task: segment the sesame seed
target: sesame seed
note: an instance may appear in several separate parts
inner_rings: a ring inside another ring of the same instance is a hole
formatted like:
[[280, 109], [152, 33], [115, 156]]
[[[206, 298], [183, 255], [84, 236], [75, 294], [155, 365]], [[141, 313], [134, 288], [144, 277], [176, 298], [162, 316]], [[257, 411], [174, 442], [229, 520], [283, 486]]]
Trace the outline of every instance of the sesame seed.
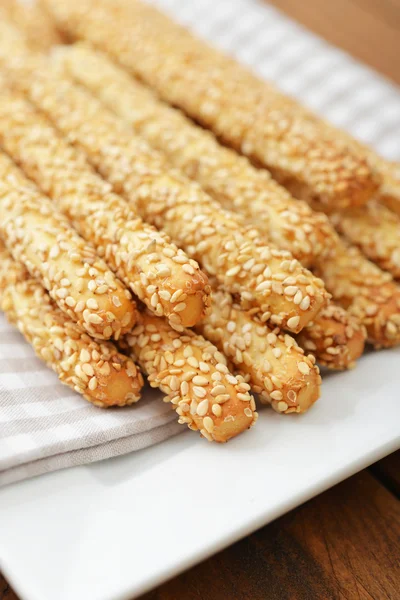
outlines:
[[236, 323], [232, 321], [229, 321], [226, 327], [228, 332], [233, 333], [235, 331], [236, 327]]
[[67, 298], [65, 300], [66, 305], [72, 308], [74, 308], [76, 306], [76, 302], [74, 298], [70, 296], [67, 296]]
[[119, 307], [123, 305], [118, 297], [118, 296], [113, 295], [112, 298], [112, 302], [115, 307]]
[[183, 356], [186, 358], [193, 356], [193, 351], [191, 347], [189, 345], [185, 347], [183, 351]]
[[186, 308], [186, 303], [182, 302], [181, 302], [174, 307], [174, 312], [181, 312], [185, 310]]
[[220, 417], [222, 413], [222, 407], [218, 404], [213, 404], [212, 409], [213, 414], [217, 417]]
[[187, 359], [187, 363], [192, 367], [195, 368], [199, 368], [199, 363], [197, 359], [193, 356], [189, 356]]
[[226, 272], [226, 276], [229, 277], [233, 277], [239, 273], [241, 269], [240, 265], [236, 265], [238, 266], [233, 267]]
[[296, 329], [298, 326], [300, 322], [300, 318], [299, 316], [296, 316], [289, 318], [287, 322], [287, 326], [291, 329]]
[[207, 432], [211, 434], [213, 433], [214, 427], [214, 423], [211, 417], [207, 416], [203, 418], [203, 425]]
[[176, 376], [172, 376], [170, 379], [169, 385], [172, 391], [176, 391], [179, 390], [179, 386], [180, 387], [178, 378]]
[[307, 311], [310, 306], [311, 302], [311, 301], [309, 296], [305, 296], [301, 302], [300, 305], [301, 310]]
[[203, 400], [198, 404], [197, 409], [196, 411], [199, 416], [203, 416], [207, 414], [209, 406], [209, 402], [206, 398], [205, 400]]
[[94, 374], [94, 370], [90, 363], [86, 362], [82, 365], [82, 371], [87, 375], [91, 378]]
[[86, 305], [84, 301], [83, 300], [79, 300], [81, 301], [78, 301], [75, 307], [75, 312], [80, 313], [78, 312], [83, 312], [83, 309], [84, 311]]
[[218, 395], [226, 393], [226, 389], [224, 385], [216, 385], [211, 391], [211, 395], [214, 396], [218, 396]]
[[169, 291], [165, 290], [160, 290], [158, 294], [161, 299], [167, 301], [167, 302], [170, 301], [171, 297], [171, 293]]
[[300, 372], [305, 375], [308, 375], [310, 371], [308, 364], [303, 361], [300, 361], [297, 366]]
[[101, 375], [108, 376], [110, 375], [110, 366], [108, 362], [104, 362], [104, 364], [100, 367], [98, 369]]
[[102, 323], [102, 318], [98, 315], [94, 314], [90, 314], [87, 319], [89, 323], [95, 324], [99, 324]]
[[215, 402], [219, 404], [220, 404], [224, 403], [230, 399], [230, 395], [228, 394], [221, 394], [215, 397]]
[[272, 368], [270, 363], [266, 358], [263, 363], [263, 371], [266, 373], [270, 372]]
[[97, 379], [96, 377], [92, 377], [89, 381], [88, 386], [91, 391], [97, 390], [96, 389], [98, 384]]
[[86, 306], [90, 309], [96, 310], [99, 308], [98, 305], [97, 301], [93, 298], [89, 298], [86, 302]]
[[295, 296], [296, 293], [297, 295], [298, 289], [298, 288], [299, 287], [290, 285], [291, 286], [287, 286], [284, 291], [285, 295], [290, 296]]
[[204, 386], [208, 385], [209, 382], [208, 379], [202, 376], [197, 375], [197, 376], [194, 377], [192, 381], [194, 385]]
[[59, 288], [56, 292], [56, 296], [61, 299], [65, 299], [68, 295], [68, 290], [65, 288]]
[[84, 348], [83, 347], [80, 353], [80, 360], [84, 363], [86, 363], [90, 361], [91, 360], [91, 356], [88, 350]]
[[297, 305], [298, 305], [302, 302], [303, 296], [302, 292], [299, 290], [294, 297], [293, 302]]
[[95, 290], [96, 294], [101, 295], [107, 293], [109, 288], [108, 287], [108, 286], [104, 284], [99, 286], [98, 285], [97, 290], [95, 286]]
[[207, 363], [203, 361], [199, 361], [199, 367], [201, 371], [201, 372], [205, 373], [209, 373], [210, 369], [209, 365]]
[[206, 396], [207, 392], [203, 387], [197, 386], [193, 386], [193, 392], [196, 396], [200, 398], [204, 398]]
[[272, 285], [271, 281], [264, 281], [257, 285], [256, 290], [258, 292], [262, 292], [271, 289]]
[[173, 305], [179, 298], [182, 294], [184, 292], [180, 289], [179, 289], [174, 292], [175, 293], [171, 296], [170, 300]]

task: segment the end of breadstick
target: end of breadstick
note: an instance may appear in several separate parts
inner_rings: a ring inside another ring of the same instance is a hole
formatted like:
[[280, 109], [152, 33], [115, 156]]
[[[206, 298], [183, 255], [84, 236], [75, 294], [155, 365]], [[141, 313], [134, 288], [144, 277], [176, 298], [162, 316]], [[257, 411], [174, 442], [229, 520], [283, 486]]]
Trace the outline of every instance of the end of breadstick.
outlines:
[[[201, 321], [205, 315], [209, 310], [211, 302], [211, 290], [207, 276], [199, 267], [195, 261], [191, 260], [182, 266], [187, 267], [188, 271], [180, 270], [179, 278], [175, 277], [165, 281], [162, 292], [159, 294], [161, 303], [163, 304], [164, 311], [173, 328], [179, 328], [192, 327]], [[162, 295], [166, 301], [163, 300]]]
[[298, 342], [304, 350], [313, 354], [319, 364], [333, 370], [343, 370], [353, 368], [363, 352], [366, 339], [366, 330], [357, 317], [350, 314], [340, 306], [331, 303], [320, 312], [314, 321], [307, 326], [298, 336]]
[[294, 344], [287, 352], [292, 356], [287, 362], [288, 369], [282, 379], [284, 382], [280, 388], [276, 384], [271, 386], [276, 389], [270, 391], [264, 387], [259, 390], [255, 386], [254, 391], [259, 391], [260, 395], [260, 401], [265, 404], [270, 404], [275, 411], [281, 414], [303, 413], [307, 412], [320, 397], [321, 378], [318, 367], [315, 364], [315, 357], [311, 354], [306, 356], [301, 348], [296, 343], [293, 339]]
[[366, 257], [374, 262], [382, 269], [390, 272], [395, 279], [400, 278], [400, 221], [399, 217], [377, 200], [373, 199], [364, 206], [360, 208], [333, 214], [332, 221], [338, 231], [354, 244], [359, 247]]
[[302, 177], [295, 177], [283, 171], [272, 172], [278, 181], [287, 188], [293, 196], [307, 201], [315, 210], [327, 213], [331, 212], [364, 205], [369, 199], [375, 195], [381, 183], [381, 179], [377, 172], [369, 165], [365, 157], [360, 154], [350, 151], [347, 147], [340, 144], [328, 141], [318, 148], [312, 148], [313, 140], [308, 140], [309, 145], [307, 158]]
[[113, 406], [127, 406], [137, 402], [141, 396], [141, 391], [144, 382], [142, 376], [137, 367], [131, 359], [124, 355], [118, 352], [110, 352], [107, 350], [106, 354], [103, 353], [97, 361], [91, 361], [80, 366], [83, 373], [89, 369], [93, 374], [88, 381], [84, 397], [95, 405], [99, 407], [105, 408]]
[[348, 310], [365, 324], [367, 332], [367, 339], [376, 349], [393, 347], [400, 344], [400, 287], [393, 282], [389, 282], [376, 289], [371, 288], [369, 297], [361, 296], [357, 297]]
[[232, 295], [221, 289], [215, 289], [213, 294], [214, 302], [213, 310], [200, 327], [200, 331], [224, 353], [231, 363], [233, 372], [237, 372], [248, 382], [255, 393], [259, 394], [262, 402], [269, 404], [278, 412], [285, 414], [307, 411], [319, 397], [321, 379], [313, 357], [307, 357], [291, 336], [281, 333], [278, 328], [273, 329], [262, 323], [250, 312], [242, 310], [239, 304], [235, 303]]
[[100, 407], [119, 406], [126, 406], [138, 401], [143, 383], [143, 379], [137, 367], [130, 358], [120, 353], [112, 343], [96, 341], [84, 332], [51, 301], [49, 296], [42, 286], [31, 277], [23, 265], [13, 260], [0, 241], [0, 287], [2, 291], [0, 297], [0, 307], [5, 313], [9, 321], [14, 324], [32, 346], [37, 356], [58, 374], [60, 381], [72, 388], [93, 404]]
[[131, 334], [125, 337], [126, 342], [145, 373], [151, 386], [160, 388], [166, 395], [165, 401], [171, 403], [179, 417], [179, 423], [187, 424], [190, 429], [199, 431], [207, 440], [223, 443], [243, 432], [255, 423], [257, 416], [254, 398], [249, 393], [250, 386], [239, 376], [233, 375], [228, 369], [224, 355], [212, 344], [191, 330], [186, 329], [182, 332], [175, 331], [165, 319], [159, 319], [145, 310], [140, 316], [140, 321]]
[[[242, 309], [254, 311], [262, 322], [268, 322], [274, 327], [287, 330], [293, 333], [299, 333], [329, 301], [330, 295], [325, 289], [323, 281], [301, 265], [290, 253], [271, 246], [266, 246], [256, 230], [247, 230], [247, 234], [253, 237], [253, 258], [246, 263], [240, 263], [226, 272], [224, 286], [231, 291], [239, 290]], [[249, 266], [251, 273], [258, 273], [251, 281], [252, 287], [244, 289], [244, 281], [249, 272]]]

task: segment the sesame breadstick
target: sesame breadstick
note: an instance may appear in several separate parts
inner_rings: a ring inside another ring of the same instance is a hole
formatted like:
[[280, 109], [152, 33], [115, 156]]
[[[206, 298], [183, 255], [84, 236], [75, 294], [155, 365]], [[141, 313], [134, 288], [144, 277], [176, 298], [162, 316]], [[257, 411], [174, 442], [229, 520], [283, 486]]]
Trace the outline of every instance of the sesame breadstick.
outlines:
[[262, 402], [271, 404], [275, 411], [286, 414], [294, 412], [301, 413], [309, 409], [319, 397], [321, 380], [313, 355], [305, 356], [303, 351], [291, 336], [280, 333], [278, 328], [272, 329], [260, 322], [248, 312], [241, 310], [240, 305], [234, 303], [232, 295], [221, 289], [213, 289], [213, 310], [196, 329], [219, 348], [232, 363], [235, 370], [248, 381], [254, 392], [259, 394]]
[[234, 377], [227, 367], [225, 357], [208, 341], [191, 330], [185, 330], [180, 334], [170, 327], [167, 321], [145, 311], [139, 316], [140, 321], [132, 333], [124, 337], [143, 371], [147, 374], [150, 386], [160, 388], [166, 395], [165, 402], [170, 402], [179, 416], [179, 422], [188, 425], [190, 429], [199, 431], [208, 441], [225, 442], [252, 426], [257, 418], [254, 399], [249, 393], [250, 387], [240, 375]]
[[374, 149], [357, 139], [347, 132], [334, 126], [300, 104], [294, 99], [284, 95], [276, 90], [273, 91], [276, 97], [276, 102], [277, 106], [290, 106], [302, 111], [303, 117], [315, 123], [324, 131], [324, 135], [333, 139], [339, 139], [353, 150], [365, 156], [370, 167], [376, 171], [381, 179], [381, 185], [378, 191], [377, 200], [395, 213], [400, 216], [400, 164], [386, 159], [375, 152]]
[[331, 219], [336, 228], [347, 240], [360, 248], [365, 256], [392, 274], [394, 278], [400, 278], [400, 217], [376, 200], [370, 200], [367, 204], [359, 208], [349, 209], [340, 213], [332, 214]]
[[[246, 225], [240, 216], [224, 210], [197, 185], [178, 172], [170, 169], [162, 155], [134, 136], [127, 126], [86, 91], [57, 75], [53, 69], [40, 67], [33, 71], [15, 63], [9, 69], [15, 85], [24, 89], [31, 99], [75, 145], [84, 150], [92, 164], [113, 184], [115, 191], [122, 192], [143, 218], [162, 229], [193, 258], [197, 260], [231, 292], [240, 294], [244, 307], [257, 307], [261, 318], [294, 332], [300, 331], [306, 323], [312, 320], [329, 299], [322, 282], [301, 266], [290, 253], [265, 245], [258, 231]], [[187, 306], [182, 301], [180, 309]]]
[[200, 270], [198, 264], [170, 242], [167, 236], [141, 220], [124, 200], [111, 192], [111, 186], [95, 173], [83, 156], [60, 136], [47, 119], [19, 94], [4, 89], [0, 99], [0, 141], [6, 150], [44, 192], [52, 198], [82, 236], [92, 244], [119, 278], [157, 315], [169, 317], [176, 327], [193, 326], [202, 318], [209, 304], [209, 288], [206, 277]]
[[[116, 65], [105, 55], [92, 49], [87, 45], [80, 43], [56, 49], [55, 59], [68, 73], [98, 96], [107, 106], [128, 122], [155, 147], [165, 152], [171, 163], [199, 182], [202, 187], [228, 208], [241, 212], [275, 243], [291, 252], [301, 262], [310, 263], [317, 256], [323, 257], [328, 254], [336, 235], [326, 218], [320, 213], [314, 213], [304, 202], [292, 199], [287, 192], [272, 180], [266, 171], [256, 169], [244, 158], [218, 144], [211, 134], [196, 126], [181, 113], [158, 100], [152, 92]], [[348, 325], [356, 320], [345, 313], [344, 309], [331, 305], [321, 317], [321, 324], [317, 315], [315, 325], [315, 343], [310, 341], [315, 351], [321, 347], [322, 355], [315, 358], [322, 364], [344, 369], [360, 356], [364, 345], [361, 330], [355, 322], [353, 329]], [[344, 331], [346, 327], [352, 332], [352, 343]], [[336, 346], [330, 344], [333, 333]], [[312, 329], [307, 326], [303, 337]], [[329, 335], [323, 335], [326, 328], [330, 331]], [[329, 315], [333, 321], [329, 324]]]
[[27, 41], [32, 50], [46, 51], [53, 46], [61, 43], [62, 39], [56, 28], [53, 20], [41, 2], [37, 0], [33, 2], [22, 2], [18, 0], [1, 0], [0, 11], [0, 16], [9, 19], [18, 27], [27, 39]]
[[326, 135], [341, 140], [349, 146], [353, 150], [365, 156], [370, 167], [376, 171], [381, 179], [381, 185], [378, 191], [377, 200], [395, 213], [400, 216], [400, 167], [399, 163], [390, 161], [377, 154], [371, 147], [361, 142], [353, 137], [345, 131], [337, 128], [329, 123], [318, 118], [317, 116], [310, 112], [310, 117], [326, 130]]
[[[116, 338], [130, 330], [136, 319], [136, 310], [130, 294], [114, 276], [105, 263], [97, 257], [93, 248], [84, 242], [61, 214], [56, 212], [51, 201], [32, 189], [0, 180], [0, 233], [13, 257], [24, 264], [32, 276], [40, 280], [58, 306], [91, 335], [101, 339]], [[11, 160], [0, 152], [0, 169], [9, 172]], [[15, 176], [19, 184], [23, 174]]]
[[316, 317], [314, 322], [308, 324], [297, 336], [297, 341], [304, 350], [313, 354], [319, 364], [330, 369], [341, 370], [353, 368], [363, 352], [366, 339], [366, 330], [357, 317], [351, 314], [339, 305], [330, 302], [327, 307], [321, 310]]
[[339, 140], [324, 139], [323, 129], [303, 116], [302, 111], [290, 106], [277, 106], [268, 86], [245, 68], [196, 37], [147, 4], [133, 0], [45, 0], [59, 27], [75, 39], [87, 39], [99, 48], [107, 51], [111, 56], [157, 91], [161, 98], [182, 109], [192, 118], [212, 131], [228, 145], [270, 170], [276, 179], [304, 199], [316, 199], [328, 209], [338, 210], [351, 206], [361, 205], [374, 194], [379, 184], [379, 178], [369, 167], [364, 157], [352, 151]]
[[203, 188], [226, 208], [243, 213], [248, 221], [257, 221], [258, 230], [267, 235], [270, 241], [279, 247], [289, 251], [305, 266], [311, 265], [317, 256], [327, 256], [334, 245], [336, 235], [326, 216], [312, 211], [305, 202], [293, 199], [287, 191], [273, 180], [267, 171], [257, 169], [251, 165], [247, 159], [220, 145], [212, 134], [194, 124], [181, 113], [156, 98], [153, 92], [116, 65], [105, 55], [82, 43], [58, 48], [53, 55], [58, 64], [71, 76], [86, 87], [112, 110], [127, 122], [154, 147], [165, 153], [171, 164], [180, 169], [189, 177], [198, 181]]
[[341, 241], [337, 248], [334, 259], [326, 259], [316, 266], [316, 271], [324, 280], [335, 301], [344, 307], [364, 325], [367, 331], [367, 338], [376, 348], [400, 345], [400, 287], [396, 285], [389, 273], [381, 271], [379, 267], [367, 260], [356, 247], [349, 247]]
[[0, 309], [4, 312], [10, 323], [14, 324], [32, 346], [37, 356], [56, 372], [61, 382], [69, 386], [90, 402], [99, 407], [124, 406], [137, 402], [140, 397], [140, 391], [143, 385], [143, 379], [134, 362], [119, 352], [112, 343], [95, 341], [80, 329], [78, 325], [66, 315], [51, 301], [49, 296], [37, 280], [33, 279], [22, 265], [13, 259], [0, 240]]

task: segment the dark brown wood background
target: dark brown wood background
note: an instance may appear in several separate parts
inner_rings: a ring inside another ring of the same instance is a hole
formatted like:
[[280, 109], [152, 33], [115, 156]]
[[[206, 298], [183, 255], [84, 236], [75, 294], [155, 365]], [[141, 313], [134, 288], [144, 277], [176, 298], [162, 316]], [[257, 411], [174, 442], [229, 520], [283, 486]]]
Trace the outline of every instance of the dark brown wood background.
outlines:
[[[333, 488], [215, 556], [142, 597], [142, 600], [400, 600], [400, 451]], [[400, 0], [272, 0], [273, 4], [331, 42], [341, 47], [400, 84]], [[11, 588], [0, 574], [0, 600], [19, 600]]]
[[393, 80], [400, 84], [400, 0], [270, 0], [270, 3], [332, 43], [340, 47]]

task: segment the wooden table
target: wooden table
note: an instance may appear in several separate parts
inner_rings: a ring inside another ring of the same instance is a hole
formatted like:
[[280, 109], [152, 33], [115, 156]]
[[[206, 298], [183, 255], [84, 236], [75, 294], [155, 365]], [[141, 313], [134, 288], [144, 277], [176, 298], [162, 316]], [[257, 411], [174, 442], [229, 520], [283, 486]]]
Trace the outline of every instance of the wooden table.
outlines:
[[[215, 556], [144, 596], [140, 600], [351, 600], [398, 600], [400, 595], [400, 453], [399, 451], [333, 488]], [[331, 42], [343, 48], [400, 84], [400, 0], [272, 0], [273, 4]], [[19, 600], [16, 596], [0, 574], [0, 600]]]

